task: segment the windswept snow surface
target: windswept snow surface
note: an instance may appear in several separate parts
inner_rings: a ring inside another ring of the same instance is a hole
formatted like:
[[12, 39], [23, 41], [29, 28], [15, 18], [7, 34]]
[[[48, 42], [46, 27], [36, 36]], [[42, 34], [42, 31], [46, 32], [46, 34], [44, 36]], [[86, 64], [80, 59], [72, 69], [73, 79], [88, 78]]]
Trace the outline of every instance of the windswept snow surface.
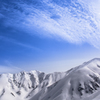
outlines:
[[22, 72], [15, 74], [1, 74], [0, 77], [0, 100], [38, 100], [100, 100], [100, 63], [100, 59], [98, 58], [96, 58], [84, 63], [83, 64], [68, 71], [64, 72], [57, 72], [49, 74], [46, 74], [42, 72], [36, 71], [26, 72]]

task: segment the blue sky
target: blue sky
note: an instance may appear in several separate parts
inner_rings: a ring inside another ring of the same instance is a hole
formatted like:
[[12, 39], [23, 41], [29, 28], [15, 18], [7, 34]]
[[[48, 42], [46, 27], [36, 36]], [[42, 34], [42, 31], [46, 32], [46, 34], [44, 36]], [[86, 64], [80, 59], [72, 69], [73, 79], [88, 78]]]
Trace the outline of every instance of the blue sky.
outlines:
[[0, 73], [7, 72], [16, 72], [24, 70], [38, 70], [43, 71], [47, 73], [49, 72], [60, 71], [65, 71], [82, 63], [85, 61], [89, 60], [96, 57], [100, 57], [100, 10], [99, 12], [100, 7], [100, 5], [99, 7], [100, 1], [98, 0], [65, 0], [8, 0], [0, 0]]

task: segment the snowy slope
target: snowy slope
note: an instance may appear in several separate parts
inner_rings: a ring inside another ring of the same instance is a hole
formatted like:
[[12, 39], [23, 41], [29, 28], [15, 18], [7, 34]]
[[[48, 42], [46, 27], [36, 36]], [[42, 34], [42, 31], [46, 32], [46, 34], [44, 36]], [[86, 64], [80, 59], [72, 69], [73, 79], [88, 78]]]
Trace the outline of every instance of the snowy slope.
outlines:
[[100, 66], [99, 68], [100, 63], [100, 59], [94, 59], [88, 62], [86, 62], [79, 66], [73, 69], [72, 70], [69, 74], [59, 81], [52, 85], [48, 87], [41, 91], [30, 99], [31, 100], [89, 100], [93, 99], [94, 100], [98, 100], [98, 97], [100, 100], [99, 96], [100, 97], [99, 95], [100, 91], [99, 86], [100, 88]]
[[0, 75], [0, 100], [8, 100], [8, 96], [10, 100], [25, 100], [29, 97], [31, 97], [31, 94], [33, 96], [39, 92], [43, 87], [46, 87], [51, 85], [61, 79], [67, 74], [65, 73], [61, 73], [59, 72], [58, 74], [58, 72], [50, 74], [48, 74], [46, 75], [45, 73], [37, 71], [33, 71], [29, 72], [22, 72], [15, 74], [4, 74]]
[[42, 72], [36, 71], [26, 72], [22, 72], [15, 74], [4, 74], [0, 75], [0, 100], [8, 100], [9, 97], [9, 100], [100, 100], [100, 63], [100, 59], [98, 58], [96, 58], [84, 63], [83, 64], [68, 71], [64, 72], [57, 72], [49, 74], [46, 74]]

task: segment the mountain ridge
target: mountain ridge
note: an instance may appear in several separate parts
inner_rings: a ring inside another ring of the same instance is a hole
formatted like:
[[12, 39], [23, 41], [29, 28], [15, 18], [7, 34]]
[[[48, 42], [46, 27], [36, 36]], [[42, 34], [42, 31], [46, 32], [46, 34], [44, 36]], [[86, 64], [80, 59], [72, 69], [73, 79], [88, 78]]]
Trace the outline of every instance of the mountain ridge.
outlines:
[[[13, 74], [7, 73], [9, 74], [0, 74], [0, 100], [7, 100], [8, 96], [10, 99], [11, 100], [79, 100], [91, 100], [91, 98], [94, 100], [98, 100], [100, 91], [100, 58], [95, 58], [91, 60], [82, 64], [65, 72], [56, 72], [48, 74], [46, 74], [43, 72], [32, 70], [34, 71], [26, 72], [21, 72]], [[92, 96], [93, 94], [94, 96], [94, 97]]]

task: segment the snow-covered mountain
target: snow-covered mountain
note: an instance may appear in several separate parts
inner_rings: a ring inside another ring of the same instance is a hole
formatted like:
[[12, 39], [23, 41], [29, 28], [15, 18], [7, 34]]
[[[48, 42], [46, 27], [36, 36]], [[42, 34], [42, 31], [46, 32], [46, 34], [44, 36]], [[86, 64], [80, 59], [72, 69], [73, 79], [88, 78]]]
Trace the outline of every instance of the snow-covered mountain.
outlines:
[[100, 62], [100, 58], [96, 58], [84, 63], [83, 64], [68, 71], [64, 72], [57, 72], [49, 74], [46, 74], [42, 72], [36, 71], [26, 72], [22, 72], [15, 74], [1, 74], [0, 77], [0, 100], [38, 100], [100, 100]]

